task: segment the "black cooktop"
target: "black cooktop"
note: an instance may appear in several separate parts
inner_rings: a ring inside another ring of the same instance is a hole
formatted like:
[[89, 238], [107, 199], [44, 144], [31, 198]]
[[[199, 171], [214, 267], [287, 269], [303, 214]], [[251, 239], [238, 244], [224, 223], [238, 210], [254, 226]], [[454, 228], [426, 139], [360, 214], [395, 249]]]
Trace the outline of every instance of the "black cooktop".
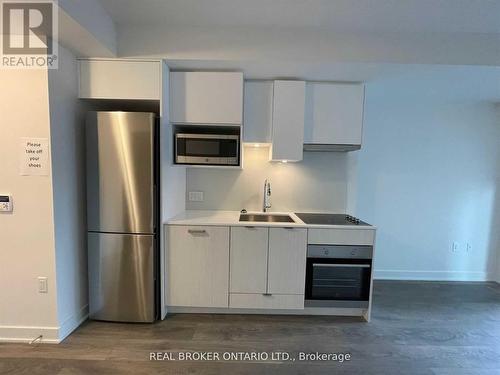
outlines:
[[358, 219], [352, 216], [343, 214], [335, 214], [313, 213], [295, 213], [303, 222], [307, 224], [324, 225], [362, 225], [369, 226], [369, 224]]

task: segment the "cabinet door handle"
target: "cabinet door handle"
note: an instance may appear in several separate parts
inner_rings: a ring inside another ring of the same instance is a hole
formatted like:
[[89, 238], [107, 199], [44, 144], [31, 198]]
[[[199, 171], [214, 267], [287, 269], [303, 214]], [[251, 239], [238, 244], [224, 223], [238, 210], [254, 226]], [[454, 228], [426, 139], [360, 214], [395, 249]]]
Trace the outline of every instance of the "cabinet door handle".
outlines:
[[261, 295], [266, 296], [272, 296], [272, 293], [264, 293]]
[[245, 226], [245, 228], [250, 229], [255, 229], [255, 226]]
[[188, 233], [193, 234], [193, 235], [196, 234], [205, 234], [207, 233], [206, 230], [198, 230], [188, 229]]

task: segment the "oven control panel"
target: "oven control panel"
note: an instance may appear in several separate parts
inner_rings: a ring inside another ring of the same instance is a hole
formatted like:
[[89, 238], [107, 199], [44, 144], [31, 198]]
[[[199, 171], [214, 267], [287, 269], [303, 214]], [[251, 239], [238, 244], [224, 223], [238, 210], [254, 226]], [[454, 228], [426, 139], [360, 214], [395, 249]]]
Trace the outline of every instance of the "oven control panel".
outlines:
[[308, 245], [307, 253], [307, 257], [312, 258], [318, 258], [361, 259], [372, 259], [373, 247], [371, 246], [360, 246], [338, 245]]

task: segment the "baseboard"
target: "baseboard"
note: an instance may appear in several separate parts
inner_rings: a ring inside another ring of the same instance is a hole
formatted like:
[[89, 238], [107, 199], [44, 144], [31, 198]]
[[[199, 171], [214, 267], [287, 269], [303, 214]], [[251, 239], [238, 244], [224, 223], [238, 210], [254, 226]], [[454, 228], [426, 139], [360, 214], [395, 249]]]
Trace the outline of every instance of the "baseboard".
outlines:
[[305, 307], [302, 309], [267, 309], [227, 308], [213, 308], [193, 307], [171, 306], [169, 308], [169, 313], [198, 314], [230, 314], [267, 315], [313, 315], [336, 316], [363, 316], [367, 313], [367, 308], [352, 308], [324, 307]]
[[84, 305], [78, 313], [69, 317], [58, 327], [19, 326], [0, 326], [0, 342], [27, 343], [42, 335], [41, 343], [46, 343], [56, 344], [61, 342], [88, 318], [88, 305]]
[[59, 343], [59, 327], [48, 327], [26, 326], [0, 326], [0, 342], [28, 343], [40, 336], [42, 336], [42, 343]]
[[86, 320], [88, 319], [89, 313], [89, 309], [88, 305], [83, 306], [77, 314], [71, 316], [64, 321], [59, 328], [59, 340], [62, 341], [77, 328]]
[[374, 275], [374, 279], [383, 280], [409, 280], [432, 281], [490, 281], [494, 280], [494, 274], [487, 272], [473, 272], [451, 271], [418, 271], [396, 270], [375, 270]]

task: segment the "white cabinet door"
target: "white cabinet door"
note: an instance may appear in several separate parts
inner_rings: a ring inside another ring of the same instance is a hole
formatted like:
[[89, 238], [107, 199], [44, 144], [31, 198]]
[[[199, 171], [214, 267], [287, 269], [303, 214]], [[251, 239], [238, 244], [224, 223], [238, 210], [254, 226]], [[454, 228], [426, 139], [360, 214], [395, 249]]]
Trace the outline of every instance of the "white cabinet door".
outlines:
[[243, 112], [243, 74], [240, 72], [170, 72], [170, 118], [172, 123], [190, 124], [241, 124]]
[[307, 229], [299, 228], [269, 228], [269, 249], [268, 272], [268, 293], [273, 294], [304, 294], [305, 286], [306, 257], [307, 243]]
[[244, 88], [244, 104], [243, 127], [243, 141], [251, 143], [271, 143], [273, 96], [273, 81], [245, 81]]
[[364, 102], [364, 84], [351, 84], [321, 83], [311, 82], [307, 83], [306, 94], [306, 118], [304, 140], [304, 144], [328, 144], [351, 145], [361, 145], [362, 139], [363, 110]]
[[304, 121], [305, 111], [305, 81], [294, 81], [276, 80], [274, 84], [273, 115], [271, 160], [276, 161], [286, 160], [289, 161], [300, 161], [303, 157]]
[[231, 227], [230, 255], [230, 293], [266, 293], [267, 273], [268, 235], [268, 228], [260, 227]]
[[184, 226], [168, 225], [166, 234], [167, 250], [167, 306], [214, 307], [228, 308], [229, 272], [229, 227], [201, 226]]
[[83, 59], [79, 61], [79, 98], [90, 99], [124, 99], [147, 100], [161, 100], [161, 71], [162, 67], [160, 61], [115, 60]]

